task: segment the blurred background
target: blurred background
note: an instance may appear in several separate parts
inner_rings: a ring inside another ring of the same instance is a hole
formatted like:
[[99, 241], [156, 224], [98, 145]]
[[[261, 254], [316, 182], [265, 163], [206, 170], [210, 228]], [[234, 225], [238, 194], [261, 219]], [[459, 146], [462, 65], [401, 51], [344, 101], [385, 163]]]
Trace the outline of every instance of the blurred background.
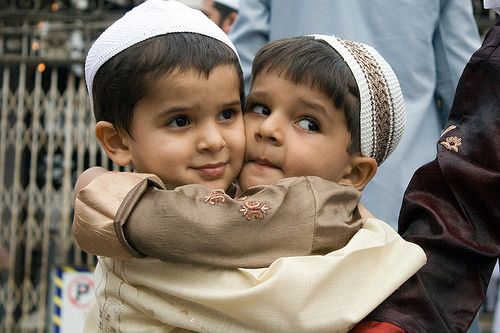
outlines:
[[[54, 280], [61, 267], [74, 270], [91, 271], [95, 265], [95, 258], [82, 253], [75, 245], [71, 236], [71, 228], [73, 209], [73, 187], [77, 177], [84, 169], [94, 165], [101, 165], [110, 169], [117, 169], [100, 149], [94, 137], [94, 121], [89, 105], [83, 74], [84, 57], [93, 40], [115, 20], [141, 1], [130, 0], [0, 0], [0, 256], [0, 332], [58, 332], [54, 310]], [[483, 33], [495, 23], [496, 14], [483, 9], [482, 0], [472, 0], [479, 30]], [[490, 332], [496, 297], [489, 297], [480, 315], [483, 332]], [[185, 4], [201, 9], [202, 0], [184, 0]], [[498, 283], [496, 279], [492, 285], [494, 296]]]

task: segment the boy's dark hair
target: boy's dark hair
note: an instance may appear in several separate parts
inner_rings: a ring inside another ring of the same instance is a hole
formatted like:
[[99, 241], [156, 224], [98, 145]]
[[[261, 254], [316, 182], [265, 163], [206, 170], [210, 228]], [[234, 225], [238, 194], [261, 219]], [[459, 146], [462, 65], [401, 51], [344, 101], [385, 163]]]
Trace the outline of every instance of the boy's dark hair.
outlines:
[[335, 107], [342, 110], [345, 116], [348, 130], [351, 135], [351, 143], [347, 152], [352, 153], [361, 151], [360, 140], [360, 93], [354, 77], [350, 69], [339, 53], [332, 48], [327, 42], [310, 37], [296, 37], [273, 41], [262, 48], [254, 58], [252, 69], [252, 78], [255, 79], [258, 74], [263, 72], [277, 75], [299, 85], [304, 85], [315, 88], [329, 97]]
[[244, 99], [243, 75], [238, 57], [230, 47], [214, 38], [194, 33], [171, 33], [153, 37], [128, 48], [113, 57], [101, 66], [97, 72], [92, 86], [94, 115], [97, 121], [107, 121], [111, 123], [119, 130], [124, 131], [130, 135], [130, 127], [135, 106], [147, 93], [151, 86], [158, 77], [170, 73], [175, 70], [186, 71], [193, 70], [208, 77], [213, 68], [222, 65], [229, 65], [233, 66], [238, 75], [240, 82], [240, 99], [243, 107]]
[[226, 5], [220, 3], [216, 1], [213, 1], [213, 5], [215, 9], [219, 12], [220, 16], [220, 22], [216, 23], [220, 26], [225, 19], [233, 12], [238, 13], [238, 11]]

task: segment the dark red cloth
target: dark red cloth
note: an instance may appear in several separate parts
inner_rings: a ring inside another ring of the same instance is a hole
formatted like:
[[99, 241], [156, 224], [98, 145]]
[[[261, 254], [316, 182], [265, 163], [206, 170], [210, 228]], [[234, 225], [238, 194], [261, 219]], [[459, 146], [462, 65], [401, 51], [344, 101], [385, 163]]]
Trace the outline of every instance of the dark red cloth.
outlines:
[[406, 333], [406, 331], [395, 325], [386, 322], [368, 321], [363, 321], [355, 326], [349, 333]]
[[[404, 284], [365, 319], [390, 322], [410, 332], [465, 332], [482, 304], [493, 269], [500, 255], [500, 58], [500, 26], [496, 25], [489, 31], [482, 46], [472, 57], [465, 69], [458, 85], [448, 125], [457, 126], [442, 135], [437, 145], [438, 150], [436, 159], [416, 171], [405, 194], [399, 221], [399, 232], [405, 239], [421, 246], [427, 254], [428, 262], [419, 272]], [[451, 143], [456, 149], [450, 146], [445, 143]]]

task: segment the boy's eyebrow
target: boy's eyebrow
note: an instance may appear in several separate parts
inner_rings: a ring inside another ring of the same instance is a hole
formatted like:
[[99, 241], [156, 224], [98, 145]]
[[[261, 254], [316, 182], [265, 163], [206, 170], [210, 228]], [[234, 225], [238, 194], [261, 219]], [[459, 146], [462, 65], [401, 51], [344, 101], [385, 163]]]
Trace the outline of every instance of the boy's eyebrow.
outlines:
[[223, 108], [227, 107], [231, 107], [237, 105], [241, 106], [241, 101], [240, 99], [236, 99], [231, 101], [230, 101], [223, 104], [220, 106]]
[[265, 91], [261, 90], [256, 90], [252, 89], [247, 97], [247, 101], [251, 101], [254, 99], [263, 99], [267, 97], [268, 95], [269, 94]]
[[[309, 99], [304, 98], [299, 96], [300, 97], [295, 97], [297, 104], [302, 107], [317, 111], [327, 117], [331, 118], [331, 114], [324, 106]], [[247, 102], [255, 102], [255, 100], [264, 99], [268, 96], [268, 92], [259, 90], [257, 91], [253, 91], [248, 95]], [[333, 109], [338, 110], [336, 107]]]
[[324, 106], [319, 103], [300, 97], [297, 97], [298, 104], [312, 110], [317, 111], [327, 117], [331, 116], [330, 112], [327, 111]]
[[[193, 108], [192, 106], [188, 105], [181, 105], [177, 106], [171, 107], [158, 111], [155, 115], [155, 117], [158, 118], [165, 117], [178, 113], [186, 112], [188, 110], [192, 110]], [[241, 100], [239, 99], [235, 99], [224, 103], [219, 106], [219, 108], [223, 109], [225, 108], [237, 106], [241, 106]]]
[[168, 117], [174, 114], [185, 112], [188, 108], [188, 107], [181, 106], [177, 106], [175, 107], [163, 109], [157, 112], [154, 116], [156, 118]]

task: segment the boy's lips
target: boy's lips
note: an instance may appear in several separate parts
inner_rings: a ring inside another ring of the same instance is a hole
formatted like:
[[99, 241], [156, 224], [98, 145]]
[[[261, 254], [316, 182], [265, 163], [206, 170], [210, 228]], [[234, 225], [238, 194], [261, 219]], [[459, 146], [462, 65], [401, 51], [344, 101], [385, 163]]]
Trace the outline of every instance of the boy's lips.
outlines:
[[279, 167], [275, 164], [272, 162], [264, 158], [257, 158], [252, 160], [249, 162], [253, 162], [256, 166], [268, 168], [274, 168], [279, 169]]
[[197, 167], [193, 168], [198, 171], [205, 177], [210, 178], [214, 178], [219, 177], [223, 175], [226, 167], [227, 162], [219, 162], [217, 163], [207, 164]]

